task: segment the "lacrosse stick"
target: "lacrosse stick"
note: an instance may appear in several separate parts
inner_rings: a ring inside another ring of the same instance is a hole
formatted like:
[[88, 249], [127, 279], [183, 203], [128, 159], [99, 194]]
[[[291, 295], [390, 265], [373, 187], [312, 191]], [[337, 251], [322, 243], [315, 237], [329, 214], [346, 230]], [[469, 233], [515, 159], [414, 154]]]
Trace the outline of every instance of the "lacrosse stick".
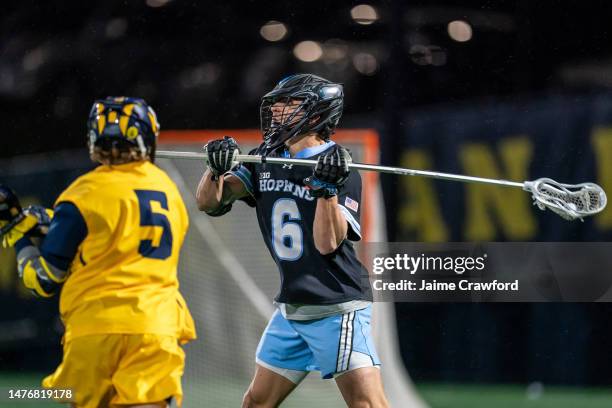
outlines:
[[[560, 183], [548, 178], [542, 178], [532, 181], [518, 182], [422, 170], [357, 163], [350, 163], [349, 168], [353, 169], [400, 175], [417, 176], [453, 181], [482, 183], [512, 187], [518, 187], [532, 194], [533, 204], [542, 210], [549, 209], [567, 220], [582, 219], [600, 212], [606, 207], [607, 199], [605, 192], [599, 185], [592, 183], [583, 183], [574, 185]], [[235, 159], [240, 162], [255, 163], [283, 164], [313, 167], [317, 164], [317, 160], [298, 159], [239, 154]], [[156, 158], [207, 160], [207, 155], [203, 153], [166, 151], [156, 151]]]
[[17, 225], [25, 218], [25, 216], [22, 211], [18, 216], [17, 216], [9, 222], [2, 227], [0, 229], [0, 240], [4, 235], [10, 231]]

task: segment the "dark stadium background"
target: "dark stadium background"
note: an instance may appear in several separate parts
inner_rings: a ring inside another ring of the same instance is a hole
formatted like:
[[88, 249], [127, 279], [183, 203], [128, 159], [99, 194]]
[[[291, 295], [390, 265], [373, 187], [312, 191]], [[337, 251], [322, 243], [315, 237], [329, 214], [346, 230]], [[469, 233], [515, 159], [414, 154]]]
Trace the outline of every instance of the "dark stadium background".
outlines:
[[[612, 123], [612, 115], [606, 109], [612, 98], [612, 9], [605, 1], [422, 1], [199, 1], [163, 0], [45, 2], [26, 0], [3, 3], [0, 15], [0, 159], [17, 167], [20, 156], [82, 147], [83, 157], [70, 158], [80, 168], [42, 179], [17, 180], [0, 167], [0, 181], [15, 183], [47, 205], [86, 166], [84, 121], [94, 98], [123, 94], [143, 97], [155, 108], [165, 129], [257, 128], [259, 97], [288, 73], [310, 71], [344, 83], [346, 96], [342, 127], [374, 127], [381, 133], [382, 164], [401, 165], [403, 151], [417, 144], [429, 149], [438, 170], [458, 170], [446, 159], [457, 142], [466, 139], [465, 122], [477, 127], [482, 118], [503, 118], [519, 134], [526, 119], [511, 114], [515, 107], [530, 120], [530, 129], [542, 129], [543, 137], [531, 137], [542, 165], [534, 164], [533, 172], [576, 182], [597, 177], [588, 133], [574, 132], [582, 124], [590, 129]], [[398, 326], [404, 360], [415, 382], [502, 383], [526, 384], [535, 381], [551, 384], [577, 386], [609, 386], [612, 380], [610, 305], [594, 303], [509, 304], [397, 304]], [[59, 359], [58, 329], [43, 325], [56, 319], [56, 304], [16, 298], [16, 287], [0, 286], [0, 368], [4, 373], [49, 371]], [[539, 216], [536, 232], [522, 240], [571, 241], [611, 241], [612, 226], [589, 221], [568, 225], [548, 214]], [[291, 50], [304, 39], [323, 43], [332, 39], [351, 54], [365, 52], [376, 61], [367, 60], [360, 74], [351, 58], [341, 63], [299, 62]], [[396, 177], [382, 177], [390, 242], [423, 238], [401, 221], [405, 191]], [[454, 193], [453, 186], [440, 185], [442, 207], [449, 240], [463, 240], [463, 209], [445, 204]], [[558, 112], [584, 112], [571, 123], [579, 126], [559, 130], [567, 150], [555, 149], [556, 134], [549, 134], [546, 121], [569, 120]], [[21, 330], [10, 325], [22, 316], [36, 316], [40, 326], [36, 336], [22, 342], [9, 334]], [[414, 127], [425, 117], [440, 118], [447, 114], [457, 118], [440, 137]], [[474, 37], [465, 43], [452, 40], [447, 32], [448, 22], [461, 19], [471, 23]], [[366, 26], [351, 20], [350, 9], [361, 2], [374, 6], [379, 18]], [[279, 42], [266, 41], [258, 32], [271, 19], [287, 25], [289, 34]], [[500, 228], [489, 240], [512, 240]], [[594, 118], [587, 113], [600, 108], [607, 112]], [[494, 144], [505, 128], [486, 139]], [[589, 170], [580, 174], [582, 163]]]

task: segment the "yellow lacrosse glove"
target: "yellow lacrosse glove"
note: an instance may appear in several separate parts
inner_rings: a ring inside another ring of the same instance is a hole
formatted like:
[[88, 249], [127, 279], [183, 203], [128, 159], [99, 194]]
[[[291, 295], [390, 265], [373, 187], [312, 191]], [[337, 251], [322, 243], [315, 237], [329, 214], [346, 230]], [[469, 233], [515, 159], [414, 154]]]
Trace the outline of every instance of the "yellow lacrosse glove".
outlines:
[[9, 229], [1, 234], [3, 248], [13, 247], [17, 241], [26, 235], [34, 237], [38, 237], [45, 236], [48, 230], [54, 212], [41, 206], [28, 206], [21, 214], [11, 221], [0, 221], [0, 227]]

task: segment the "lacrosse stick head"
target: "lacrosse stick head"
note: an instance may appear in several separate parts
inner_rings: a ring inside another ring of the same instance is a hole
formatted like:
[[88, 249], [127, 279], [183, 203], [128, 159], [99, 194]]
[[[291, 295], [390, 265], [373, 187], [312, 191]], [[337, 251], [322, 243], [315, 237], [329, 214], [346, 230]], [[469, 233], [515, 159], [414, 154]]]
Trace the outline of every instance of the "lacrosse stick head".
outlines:
[[605, 192], [600, 186], [594, 183], [584, 183], [573, 185], [560, 183], [548, 178], [541, 178], [534, 181], [529, 181], [524, 183], [524, 189], [532, 193], [534, 204], [538, 206], [541, 210], [549, 209], [567, 220], [583, 219], [583, 217], [590, 216], [600, 212], [606, 207], [607, 199]]

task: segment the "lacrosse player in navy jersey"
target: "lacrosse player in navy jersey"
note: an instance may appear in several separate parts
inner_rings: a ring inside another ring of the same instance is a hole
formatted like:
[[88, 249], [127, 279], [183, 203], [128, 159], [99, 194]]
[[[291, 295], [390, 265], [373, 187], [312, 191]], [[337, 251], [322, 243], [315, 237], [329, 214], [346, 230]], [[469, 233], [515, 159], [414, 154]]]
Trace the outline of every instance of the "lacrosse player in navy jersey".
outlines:
[[360, 222], [361, 178], [356, 171], [349, 171], [350, 153], [331, 139], [343, 110], [343, 90], [341, 85], [311, 74], [296, 74], [284, 79], [262, 98], [261, 119], [264, 142], [249, 153], [271, 157], [309, 158], [318, 160], [315, 168], [266, 164], [242, 164], [235, 161], [240, 149], [231, 137], [210, 141], [205, 147], [208, 168], [203, 175], [197, 190], [198, 207], [212, 216], [220, 216], [230, 211], [234, 201], [242, 200], [255, 208], [264, 240], [280, 271], [281, 287], [275, 301], [277, 308], [263, 334], [256, 353], [257, 368], [251, 384], [244, 397], [243, 407], [277, 407], [310, 371], [320, 371], [323, 379], [334, 378], [349, 407], [387, 407], [380, 374], [380, 362], [373, 343], [370, 325], [372, 296], [366, 270], [357, 259], [352, 242], [361, 239]]

